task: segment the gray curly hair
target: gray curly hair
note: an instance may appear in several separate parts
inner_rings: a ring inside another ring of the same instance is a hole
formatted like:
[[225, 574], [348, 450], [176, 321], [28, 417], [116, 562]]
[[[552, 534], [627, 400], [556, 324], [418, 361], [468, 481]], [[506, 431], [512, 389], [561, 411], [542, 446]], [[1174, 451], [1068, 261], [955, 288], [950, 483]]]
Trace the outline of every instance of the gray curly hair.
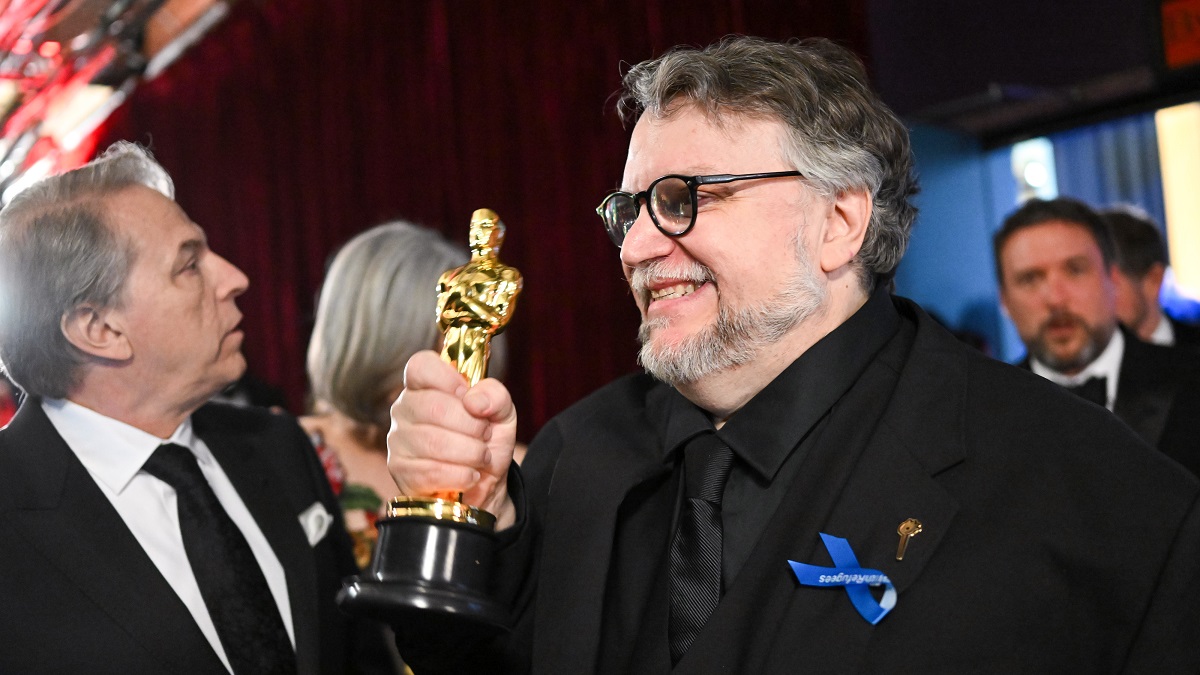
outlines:
[[751, 37], [731, 36], [702, 50], [680, 46], [657, 58], [632, 66], [623, 79], [624, 88], [617, 106], [623, 121], [629, 123], [645, 113], [667, 118], [683, 105], [698, 106], [715, 119], [730, 113], [752, 117], [779, 119], [790, 128], [789, 143], [783, 150], [784, 156], [822, 196], [832, 197], [850, 190], [866, 189], [873, 197], [873, 210], [862, 247], [852, 263], [865, 290], [892, 277], [906, 249], [917, 208], [909, 200], [920, 190], [913, 169], [908, 129], [869, 87], [862, 63], [851, 52], [826, 39], [816, 38], [777, 43]]

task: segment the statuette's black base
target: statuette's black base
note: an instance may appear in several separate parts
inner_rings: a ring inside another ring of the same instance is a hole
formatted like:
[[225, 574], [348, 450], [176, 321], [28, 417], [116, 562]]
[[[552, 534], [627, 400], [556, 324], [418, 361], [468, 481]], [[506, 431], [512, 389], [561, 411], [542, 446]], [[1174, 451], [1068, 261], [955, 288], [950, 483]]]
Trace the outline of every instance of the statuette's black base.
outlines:
[[380, 519], [377, 525], [379, 535], [370, 567], [363, 574], [346, 580], [337, 600], [342, 609], [351, 614], [365, 616], [390, 623], [432, 622], [441, 623], [446, 619], [475, 625], [477, 629], [505, 630], [509, 619], [506, 609], [489, 598], [488, 591], [495, 535], [489, 530], [474, 524], [407, 515]]

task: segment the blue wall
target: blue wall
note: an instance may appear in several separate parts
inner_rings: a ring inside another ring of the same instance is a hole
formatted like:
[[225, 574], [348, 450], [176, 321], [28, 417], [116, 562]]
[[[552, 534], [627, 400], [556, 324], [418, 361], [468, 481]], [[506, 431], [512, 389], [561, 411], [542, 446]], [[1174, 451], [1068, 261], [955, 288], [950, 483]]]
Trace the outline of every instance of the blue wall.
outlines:
[[922, 191], [915, 201], [920, 209], [909, 248], [896, 276], [897, 293], [915, 300], [957, 330], [968, 330], [983, 336], [995, 357], [1010, 361], [1018, 360], [1025, 352], [1013, 328], [1000, 309], [991, 248], [991, 236], [1005, 215], [1016, 207], [1017, 185], [1011, 174], [1009, 149], [983, 151], [974, 138], [925, 125], [912, 128], [912, 140]]
[[1075, 197], [1101, 209], [1120, 203], [1136, 205], [1143, 210], [1162, 228], [1165, 221], [1165, 209], [1154, 113], [1145, 113], [1063, 132], [1048, 137], [1054, 146], [1059, 191], [1061, 195]]

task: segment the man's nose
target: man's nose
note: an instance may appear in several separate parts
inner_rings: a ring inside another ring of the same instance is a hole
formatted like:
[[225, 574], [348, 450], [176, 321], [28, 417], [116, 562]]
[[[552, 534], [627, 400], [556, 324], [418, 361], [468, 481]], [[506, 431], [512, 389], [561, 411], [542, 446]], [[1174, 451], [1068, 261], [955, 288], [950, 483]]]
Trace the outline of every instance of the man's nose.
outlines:
[[664, 257], [669, 254], [675, 245], [673, 238], [662, 233], [655, 225], [650, 216], [648, 205], [641, 209], [639, 214], [633, 225], [626, 234], [621, 249], [620, 255], [623, 264], [629, 267], [636, 267], [649, 260]]
[[233, 298], [239, 296], [247, 290], [249, 285], [249, 279], [242, 270], [226, 259], [212, 252], [217, 264], [219, 283], [218, 287], [222, 298], [228, 297]]
[[1061, 307], [1065, 304], [1070, 294], [1068, 289], [1066, 280], [1060, 275], [1052, 275], [1047, 281], [1043, 289], [1045, 299], [1048, 304], [1055, 307]]

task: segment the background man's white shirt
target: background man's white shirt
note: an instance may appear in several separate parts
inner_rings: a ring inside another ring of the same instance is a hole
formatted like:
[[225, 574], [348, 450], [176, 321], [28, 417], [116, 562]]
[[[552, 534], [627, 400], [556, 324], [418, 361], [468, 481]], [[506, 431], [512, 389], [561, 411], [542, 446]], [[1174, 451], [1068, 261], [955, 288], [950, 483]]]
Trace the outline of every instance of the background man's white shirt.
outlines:
[[67, 400], [44, 399], [41, 406], [53, 425], [109, 500], [154, 564], [183, 602], [227, 669], [232, 670], [200, 591], [183, 545], [174, 487], [140, 470], [152, 453], [163, 443], [175, 443], [190, 449], [196, 457], [201, 470], [224, 509], [243, 534], [263, 572], [294, 648], [295, 639], [286, 581], [282, 566], [250, 513], [206, 444], [194, 434], [190, 417], [167, 439], [162, 439]]
[[1165, 314], [1160, 312], [1159, 322], [1149, 338], [1148, 342], [1155, 344], [1166, 346], [1174, 346], [1175, 342], [1175, 337], [1173, 327], [1171, 322]]

